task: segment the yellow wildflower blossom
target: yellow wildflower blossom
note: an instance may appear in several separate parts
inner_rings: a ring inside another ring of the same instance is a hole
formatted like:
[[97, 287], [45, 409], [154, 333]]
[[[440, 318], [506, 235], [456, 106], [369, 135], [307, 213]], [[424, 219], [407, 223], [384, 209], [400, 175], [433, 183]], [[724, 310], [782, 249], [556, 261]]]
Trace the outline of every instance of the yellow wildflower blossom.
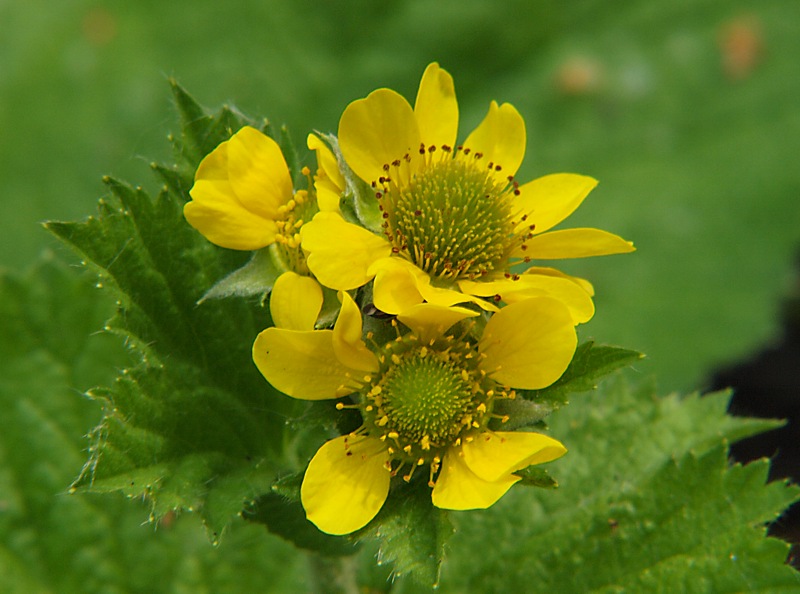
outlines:
[[426, 468], [433, 504], [443, 509], [464, 510], [490, 507], [521, 478], [513, 473], [528, 466], [554, 460], [567, 452], [561, 442], [539, 433], [490, 431], [489, 421], [500, 416], [492, 412], [498, 400], [516, 397], [514, 389], [540, 389], [549, 385], [564, 373], [575, 351], [577, 339], [571, 313], [561, 301], [548, 297], [534, 297], [508, 305], [490, 317], [479, 337], [473, 319], [478, 313], [465, 308], [420, 303], [396, 317], [408, 331], [404, 331], [394, 322], [398, 338], [379, 345], [371, 335], [362, 340], [362, 318], [357, 305], [347, 293], [342, 293], [342, 309], [332, 330], [297, 330], [269, 327], [256, 338], [252, 357], [262, 374], [277, 389], [294, 398], [311, 400], [334, 399], [349, 395], [355, 404], [338, 403], [337, 408], [358, 408], [364, 423], [356, 432], [330, 440], [321, 447], [310, 462], [301, 487], [301, 499], [309, 520], [327, 534], [347, 534], [364, 526], [381, 510], [394, 476], [410, 482], [416, 470]]
[[278, 260], [285, 271], [274, 283], [270, 305], [275, 323], [283, 327], [309, 328], [310, 311], [307, 301], [317, 304], [314, 320], [322, 305], [322, 289], [310, 275], [300, 243], [300, 230], [317, 212], [338, 209], [337, 184], [344, 185], [335, 163], [335, 157], [319, 138], [309, 134], [308, 147], [316, 151], [319, 167], [312, 185], [310, 171], [306, 168], [304, 172], [309, 179], [309, 188], [295, 191], [287, 164], [279, 146], [272, 138], [246, 125], [203, 159], [198, 167], [190, 194], [192, 199], [184, 205], [184, 215], [188, 222], [211, 242], [222, 247], [239, 250], [256, 250], [275, 245]]
[[414, 107], [392, 89], [379, 89], [347, 106], [339, 122], [338, 141], [343, 158], [355, 174], [370, 186], [383, 214], [382, 236], [345, 220], [338, 212], [322, 212], [302, 229], [301, 236], [309, 267], [323, 285], [340, 290], [351, 290], [375, 279], [374, 296], [376, 308], [395, 315], [418, 303], [427, 302], [445, 306], [472, 301], [489, 310], [497, 310], [492, 301], [505, 301], [508, 293], [520, 298], [549, 294], [568, 303], [576, 322], [586, 322], [594, 313], [589, 283], [546, 269], [532, 269], [521, 275], [512, 274], [509, 267], [517, 263], [630, 252], [632, 244], [611, 233], [592, 228], [549, 231], [575, 210], [597, 183], [593, 178], [572, 174], [553, 174], [520, 185], [514, 177], [523, 159], [526, 142], [525, 123], [513, 105], [492, 103], [484, 120], [461, 145], [457, 145], [458, 109], [452, 77], [434, 62], [424, 72]]

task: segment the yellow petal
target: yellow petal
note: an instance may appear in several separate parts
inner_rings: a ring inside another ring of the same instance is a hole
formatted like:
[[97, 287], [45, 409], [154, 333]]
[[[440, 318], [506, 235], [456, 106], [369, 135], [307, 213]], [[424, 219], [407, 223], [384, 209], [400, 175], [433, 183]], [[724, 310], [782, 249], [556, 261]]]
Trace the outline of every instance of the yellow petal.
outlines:
[[385, 174], [383, 166], [403, 157], [408, 153], [414, 163], [418, 160], [421, 137], [413, 110], [406, 100], [396, 92], [389, 89], [378, 89], [370, 94], [367, 98], [355, 101], [348, 105], [341, 117], [339, 125], [339, 144], [344, 158], [352, 170], [363, 180], [367, 182], [375, 181]]
[[336, 157], [324, 141], [314, 134], [309, 134], [307, 138], [307, 145], [309, 149], [316, 151], [318, 170], [314, 182], [314, 188], [316, 192], [319, 210], [325, 212], [339, 212], [340, 198], [346, 186], [345, 181], [340, 171]]
[[552, 174], [534, 180], [519, 187], [520, 194], [515, 198], [515, 209], [522, 214], [528, 215], [526, 221], [517, 227], [517, 232], [529, 230], [530, 226], [534, 225], [533, 233], [537, 234], [548, 230], [562, 221], [575, 211], [585, 198], [597, 184], [596, 180], [590, 177], [573, 174]]
[[253, 359], [260, 372], [276, 389], [291, 397], [307, 400], [320, 400], [338, 398], [358, 390], [361, 384], [359, 377], [362, 374], [342, 364], [336, 356], [332, 342], [333, 330], [296, 331], [279, 328], [268, 328], [258, 335], [253, 346]]
[[212, 180], [210, 181], [228, 180], [228, 147], [231, 139], [223, 142], [202, 159], [195, 174], [195, 180]]
[[308, 519], [325, 533], [336, 535], [348, 534], [361, 528], [371, 521], [381, 508], [388, 494], [391, 476], [385, 465], [389, 459], [385, 444], [374, 438], [342, 436], [327, 442], [320, 448], [309, 463], [301, 488], [301, 501]]
[[425, 343], [437, 338], [456, 323], [468, 317], [476, 317], [478, 313], [468, 309], [457, 307], [447, 307], [429, 303], [422, 303], [402, 312], [396, 318], [408, 327]]
[[338, 290], [350, 290], [366, 284], [373, 277], [367, 273], [370, 265], [380, 258], [388, 256], [391, 252], [391, 246], [385, 238], [374, 234], [361, 227], [345, 221], [337, 212], [319, 212], [312, 221], [301, 227], [302, 248], [307, 254], [307, 265], [322, 285]]
[[497, 432], [478, 435], [470, 442], [463, 444], [462, 449], [467, 467], [479, 477], [488, 481], [497, 481], [516, 471], [531, 465], [545, 463], [563, 456], [567, 450], [560, 442], [548, 436], [536, 433], [520, 432]]
[[526, 134], [524, 121], [522, 117], [512, 105], [505, 103], [500, 106], [492, 100], [488, 113], [482, 122], [469, 136], [464, 143], [464, 147], [483, 154], [482, 161], [486, 163], [491, 163], [502, 166], [501, 171], [497, 172], [497, 176], [503, 178], [516, 173], [523, 160], [526, 147]]
[[553, 231], [534, 237], [526, 242], [528, 248], [524, 251], [518, 250], [511, 255], [518, 257], [526, 256], [535, 259], [563, 259], [627, 253], [635, 250], [632, 242], [627, 241], [616, 235], [602, 230], [590, 228], [579, 228]]
[[333, 348], [339, 361], [349, 367], [360, 371], [371, 372], [377, 371], [379, 366], [377, 358], [366, 346], [362, 338], [362, 317], [359, 309], [348, 293], [342, 291], [341, 295], [342, 303], [341, 309], [333, 330]]
[[445, 145], [454, 148], [457, 137], [459, 115], [453, 80], [451, 75], [434, 62], [427, 67], [421, 80], [414, 108], [414, 113], [417, 120], [422, 141], [427, 146], [434, 145], [438, 147]]
[[560, 301], [547, 297], [534, 297], [504, 307], [489, 319], [479, 343], [479, 350], [485, 357], [480, 366], [491, 377], [502, 384], [521, 389], [539, 389], [548, 386], [561, 376], [571, 360], [577, 344], [577, 339], [570, 310]]
[[374, 262], [370, 269], [371, 273], [375, 275], [373, 294], [374, 303], [377, 308], [387, 313], [397, 315], [423, 302], [427, 302], [444, 307], [450, 307], [459, 303], [472, 302], [489, 311], [496, 311], [497, 307], [483, 299], [451, 289], [432, 286], [429, 275], [404, 258], [396, 257], [388, 257]]
[[432, 494], [432, 501], [435, 506], [442, 509], [459, 510], [482, 509], [488, 508], [503, 496], [520, 478], [510, 474], [496, 481], [485, 481], [470, 470], [463, 459], [458, 448], [450, 448], [445, 455], [442, 464], [442, 468], [434, 486]]
[[307, 135], [307, 145], [310, 150], [314, 150], [316, 154], [318, 166], [331, 181], [339, 188], [343, 190], [345, 187], [345, 181], [340, 171], [336, 157], [330, 149], [321, 138], [314, 134]]
[[373, 286], [373, 297], [374, 305], [381, 311], [395, 315], [425, 301], [419, 289], [419, 285], [429, 281], [425, 273], [409, 262], [401, 258], [393, 257], [387, 257], [375, 261], [369, 270], [375, 277], [375, 282]]
[[278, 277], [273, 286], [270, 298], [270, 313], [276, 327], [294, 330], [313, 330], [316, 321], [322, 306], [323, 300], [322, 290], [317, 281], [310, 277], [300, 275], [291, 271], [287, 271]]
[[595, 295], [594, 287], [588, 280], [578, 277], [568, 275], [557, 269], [550, 267], [532, 266], [526, 270], [524, 274], [533, 274], [551, 276], [555, 276], [561, 278], [566, 278], [579, 285], [591, 296]]
[[184, 215], [188, 223], [211, 242], [224, 248], [243, 250], [257, 250], [274, 243], [278, 227], [272, 219], [263, 217], [244, 208], [237, 199], [231, 186], [227, 181], [199, 179], [189, 191], [193, 199], [184, 205]]
[[274, 140], [251, 127], [244, 127], [232, 137], [228, 143], [228, 168], [229, 180], [238, 200], [247, 210], [265, 218], [277, 218], [278, 208], [292, 198], [293, 190], [291, 177], [283, 155], [279, 146]]
[[585, 323], [594, 316], [594, 306], [591, 296], [583, 286], [567, 275], [559, 276], [544, 274], [535, 274], [527, 272], [520, 276], [517, 280], [507, 279], [482, 283], [467, 280], [458, 282], [463, 292], [485, 296], [492, 296], [499, 295], [501, 300], [507, 304], [512, 304], [533, 297], [549, 296], [558, 299], [568, 307], [573, 317], [573, 324]]

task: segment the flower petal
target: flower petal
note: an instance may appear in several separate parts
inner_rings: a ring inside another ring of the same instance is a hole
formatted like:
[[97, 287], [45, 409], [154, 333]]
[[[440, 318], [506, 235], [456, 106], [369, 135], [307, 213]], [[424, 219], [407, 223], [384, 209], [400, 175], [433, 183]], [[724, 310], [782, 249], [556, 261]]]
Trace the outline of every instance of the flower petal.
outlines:
[[507, 304], [511, 304], [532, 297], [546, 296], [555, 298], [567, 305], [573, 317], [573, 324], [585, 323], [594, 316], [594, 306], [591, 296], [584, 287], [571, 277], [565, 275], [559, 276], [547, 274], [536, 274], [527, 272], [513, 281], [511, 278], [488, 282], [460, 281], [459, 285], [463, 292], [484, 296], [490, 296], [499, 295], [501, 300]]
[[414, 111], [422, 141], [428, 146], [434, 145], [438, 147], [445, 145], [454, 148], [457, 137], [459, 113], [452, 76], [446, 71], [440, 68], [438, 64], [434, 62], [427, 67], [422, 77], [415, 102]]
[[429, 303], [422, 303], [402, 312], [396, 318], [408, 327], [425, 343], [436, 339], [456, 323], [468, 317], [476, 317], [478, 313], [468, 309], [457, 307], [447, 307]]
[[462, 146], [470, 149], [473, 153], [478, 152], [483, 154], [482, 160], [487, 163], [491, 162], [502, 167], [501, 171], [497, 172], [498, 177], [503, 178], [516, 173], [523, 160], [526, 147], [526, 135], [524, 119], [511, 104], [505, 103], [500, 106], [492, 100], [488, 113], [480, 124], [468, 137]]
[[270, 313], [276, 327], [294, 330], [313, 330], [323, 302], [323, 296], [321, 288], [316, 280], [307, 276], [302, 276], [290, 270], [280, 275], [275, 281], [270, 298]]
[[195, 173], [195, 180], [201, 179], [215, 181], [223, 180], [228, 181], [228, 150], [230, 139], [221, 143], [210, 153], [202, 159]]
[[570, 310], [560, 301], [547, 297], [534, 297], [504, 307], [489, 319], [479, 342], [479, 350], [485, 357], [481, 365], [490, 377], [501, 383], [515, 388], [528, 389], [539, 389], [548, 386], [561, 376], [571, 360], [577, 344], [577, 339]]
[[293, 194], [292, 180], [286, 162], [279, 146], [274, 140], [254, 128], [245, 126], [228, 141], [228, 179], [239, 201], [247, 210], [264, 218], [275, 219], [278, 215], [278, 208], [289, 201]]
[[374, 438], [342, 436], [324, 443], [309, 463], [301, 488], [301, 501], [308, 519], [325, 533], [336, 535], [348, 534], [361, 528], [371, 521], [381, 508], [388, 494], [391, 476], [389, 471], [385, 466], [389, 459], [385, 444]]
[[387, 257], [375, 261], [368, 271], [375, 276], [375, 282], [373, 286], [373, 300], [376, 307], [383, 312], [395, 315], [424, 301], [418, 285], [430, 282], [426, 274], [411, 263], [401, 258], [393, 257]]
[[533, 233], [538, 234], [548, 230], [565, 219], [577, 209], [585, 198], [597, 184], [596, 180], [590, 177], [574, 174], [561, 173], [543, 176], [519, 187], [520, 194], [515, 198], [515, 207], [521, 214], [528, 215], [525, 223], [518, 226], [516, 231], [528, 230], [531, 224], [535, 225]]
[[536, 433], [522, 432], [496, 432], [481, 434], [471, 441], [463, 444], [462, 449], [467, 467], [479, 477], [488, 481], [496, 481], [516, 471], [531, 465], [545, 463], [563, 456], [567, 451], [563, 444], [548, 436]]
[[237, 199], [231, 186], [227, 181], [198, 179], [190, 191], [192, 199], [184, 205], [184, 215], [188, 223], [196, 229], [209, 241], [219, 246], [231, 249], [246, 250], [257, 250], [272, 244], [278, 231], [274, 220], [260, 216], [244, 208]]
[[359, 389], [360, 383], [353, 377], [360, 375], [354, 370], [342, 364], [336, 356], [332, 342], [333, 330], [296, 331], [279, 328], [268, 328], [258, 335], [253, 346], [253, 359], [257, 367], [264, 377], [278, 390], [289, 396], [299, 399], [312, 400], [334, 399], [351, 393]]
[[388, 256], [391, 252], [391, 246], [386, 239], [358, 226], [345, 221], [337, 212], [319, 212], [312, 220], [301, 227], [302, 248], [307, 254], [307, 265], [322, 285], [338, 290], [350, 290], [366, 284], [373, 276], [367, 273], [370, 265], [380, 258]]
[[425, 301], [444, 307], [450, 307], [458, 303], [471, 302], [475, 303], [485, 310], [496, 311], [496, 306], [484, 300], [457, 290], [432, 286], [429, 275], [409, 261], [399, 257], [390, 257], [375, 261], [368, 272], [375, 275], [373, 297], [375, 306], [384, 312], [396, 315], [404, 312], [410, 308]]
[[583, 278], [568, 275], [557, 269], [550, 267], [532, 266], [526, 270], [524, 274], [533, 274], [551, 276], [562, 278], [566, 278], [579, 285], [591, 296], [595, 295], [594, 287], [589, 281]]
[[318, 206], [321, 211], [338, 211], [340, 197], [346, 185], [345, 181], [339, 169], [337, 160], [333, 153], [323, 140], [314, 134], [309, 134], [307, 138], [307, 147], [316, 152], [318, 169], [314, 184], [317, 195]]
[[526, 242], [527, 248], [524, 252], [519, 250], [511, 255], [517, 257], [525, 256], [535, 259], [563, 259], [627, 253], [636, 250], [632, 242], [627, 241], [616, 235], [602, 230], [590, 228], [578, 228], [553, 231], [534, 237]]
[[461, 451], [457, 448], [450, 448], [446, 453], [442, 462], [442, 468], [434, 486], [432, 494], [432, 503], [441, 509], [459, 510], [482, 509], [488, 508], [501, 498], [520, 478], [510, 474], [496, 481], [486, 481], [482, 479], [469, 469], [461, 455]]
[[341, 292], [342, 304], [339, 315], [333, 329], [333, 348], [339, 361], [349, 367], [360, 371], [371, 372], [377, 371], [379, 366], [377, 358], [366, 346], [362, 338], [362, 331], [363, 327], [361, 313], [358, 307], [348, 293]]
[[352, 170], [363, 180], [367, 182], [375, 181], [384, 174], [383, 166], [409, 154], [413, 163], [418, 160], [418, 151], [421, 140], [419, 129], [412, 108], [402, 96], [390, 89], [379, 89], [369, 94], [366, 98], [350, 103], [342, 114], [339, 124], [339, 146], [346, 161]]

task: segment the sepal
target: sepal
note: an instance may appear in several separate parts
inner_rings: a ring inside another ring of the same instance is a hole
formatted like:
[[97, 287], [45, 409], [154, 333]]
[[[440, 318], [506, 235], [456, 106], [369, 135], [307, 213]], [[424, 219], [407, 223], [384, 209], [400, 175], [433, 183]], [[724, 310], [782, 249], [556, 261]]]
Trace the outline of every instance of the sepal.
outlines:
[[496, 429], [513, 430], [525, 427], [541, 425], [546, 417], [566, 404], [571, 394], [595, 389], [602, 378], [621, 368], [630, 365], [644, 357], [641, 353], [619, 347], [597, 345], [592, 341], [588, 341], [578, 346], [569, 365], [561, 377], [548, 387], [538, 390], [517, 390], [518, 399], [498, 401], [494, 413], [507, 416], [506, 422], [494, 425]]
[[260, 296], [263, 303], [278, 277], [287, 270], [277, 253], [277, 244], [273, 244], [265, 248], [254, 252], [251, 258], [245, 265], [224, 277], [209, 289], [198, 302], [198, 305], [208, 299], [213, 299], [229, 297], [243, 297]]
[[382, 229], [381, 225], [382, 221], [381, 213], [379, 209], [374, 190], [354, 173], [346, 163], [340, 150], [337, 137], [332, 134], [321, 134], [320, 136], [327, 142], [336, 158], [341, 172], [346, 182], [345, 192], [340, 201], [340, 210], [347, 221], [358, 224], [375, 233], [381, 233]]

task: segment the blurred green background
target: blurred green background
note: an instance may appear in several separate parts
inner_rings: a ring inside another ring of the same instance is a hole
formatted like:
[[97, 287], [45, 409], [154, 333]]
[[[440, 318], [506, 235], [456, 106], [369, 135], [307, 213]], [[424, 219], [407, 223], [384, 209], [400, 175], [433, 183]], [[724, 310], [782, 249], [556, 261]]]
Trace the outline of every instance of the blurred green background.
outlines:
[[[308, 130], [335, 131], [343, 107], [377, 87], [389, 85], [412, 100], [425, 65], [435, 59], [454, 75], [462, 113], [461, 139], [481, 120], [491, 99], [514, 103], [528, 123], [528, 153], [517, 179], [524, 181], [550, 172], [569, 171], [592, 175], [602, 182], [565, 226], [595, 226], [621, 234], [638, 245], [636, 254], [564, 263], [564, 268], [595, 282], [597, 313], [582, 335], [648, 353], [633, 373], [657, 378], [660, 393], [701, 387], [711, 368], [743, 356], [779, 335], [778, 302], [792, 290], [792, 265], [800, 246], [800, 35], [800, 4], [796, 0], [552, 1], [509, 0], [259, 1], [0, 0], [0, 268], [27, 272], [47, 249], [73, 263], [76, 258], [40, 228], [46, 219], [81, 219], [95, 212], [105, 173], [155, 189], [148, 163], [171, 159], [166, 134], [179, 128], [166, 78], [174, 77], [207, 107], [234, 104], [247, 114], [287, 124], [300, 147]], [[238, 526], [222, 549], [211, 549], [195, 516], [159, 526], [142, 526], [147, 508], [114, 496], [62, 496], [86, 459], [84, 433], [100, 418], [99, 406], [79, 396], [95, 383], [109, 383], [125, 361], [117, 337], [94, 333], [113, 307], [100, 292], [87, 299], [85, 283], [45, 264], [19, 281], [0, 275], [0, 352], [0, 395], [7, 399], [0, 420], [0, 533], [8, 541], [0, 549], [0, 563], [21, 592], [103, 591], [107, 583], [122, 583], [131, 593], [184, 583], [187, 591], [291, 591], [308, 571], [290, 544], [264, 536], [261, 526]]]
[[528, 124], [528, 154], [518, 178], [523, 181], [549, 172], [572, 171], [595, 176], [602, 183], [566, 226], [598, 226], [636, 241], [637, 254], [569, 263], [565, 268], [596, 283], [598, 313], [583, 335], [645, 351], [650, 357], [637, 367], [642, 375], [656, 373], [661, 392], [699, 387], [711, 366], [737, 358], [776, 335], [778, 302], [789, 290], [792, 260], [800, 242], [800, 77], [798, 72], [800, 4], [792, 0], [682, 0], [666, 3], [638, 0], [557, 2], [450, 0], [315, 2], [308, 0], [205, 2], [187, 1], [5, 0], [0, 11], [0, 265], [20, 271], [30, 266], [45, 247], [57, 245], [37, 224], [46, 219], [80, 219], [92, 213], [103, 190], [99, 177], [109, 173], [153, 189], [148, 162], [170, 158], [166, 134], [178, 127], [166, 78], [172, 75], [203, 103], [213, 108], [227, 101], [248, 114], [287, 124], [299, 145], [310, 128], [335, 132], [339, 115], [348, 102], [382, 85], [394, 88], [412, 99], [425, 64], [436, 59], [454, 75], [462, 112], [461, 138], [480, 121], [491, 98], [515, 104]]

